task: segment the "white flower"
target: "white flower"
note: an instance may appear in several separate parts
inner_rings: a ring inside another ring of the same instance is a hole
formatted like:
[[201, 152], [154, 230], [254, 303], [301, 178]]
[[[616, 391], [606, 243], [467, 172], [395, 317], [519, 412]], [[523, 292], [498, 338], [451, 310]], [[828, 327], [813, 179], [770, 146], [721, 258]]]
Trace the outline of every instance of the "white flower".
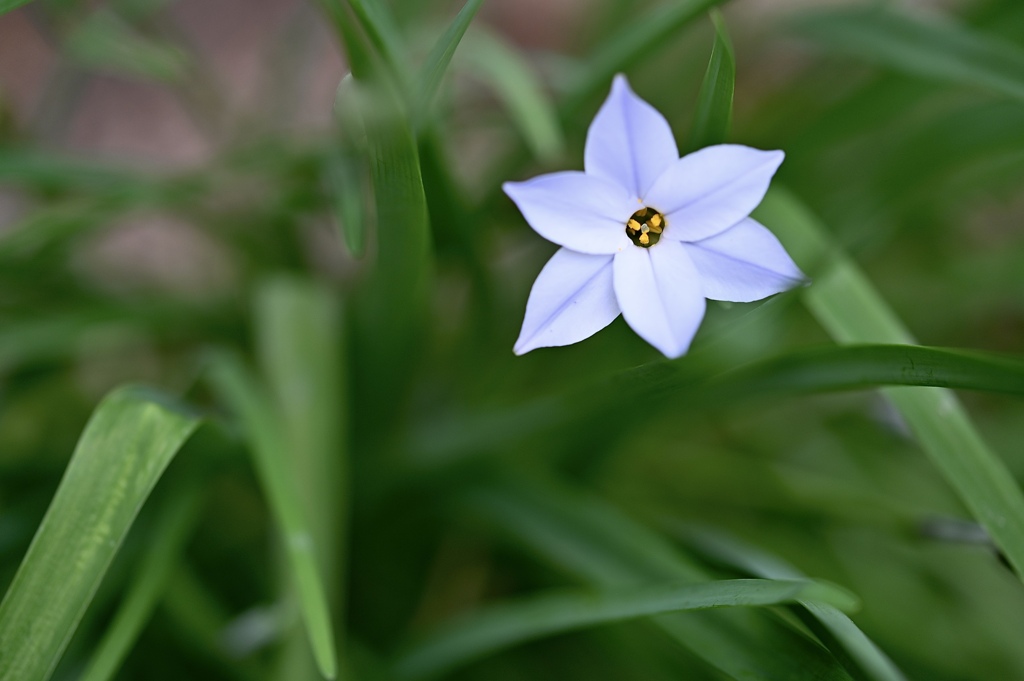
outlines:
[[704, 316], [707, 299], [741, 302], [755, 301], [802, 283], [805, 278], [774, 235], [748, 215], [761, 201], [784, 155], [782, 151], [763, 151], [740, 145], [713, 145], [680, 158], [670, 127], [663, 116], [633, 92], [621, 74], [588, 130], [584, 159], [585, 172], [567, 171], [542, 175], [521, 183], [507, 182], [502, 187], [537, 233], [562, 247], [543, 268], [532, 288], [515, 353], [522, 354], [539, 347], [567, 345], [583, 340], [611, 323], [620, 313], [635, 332], [671, 359], [685, 354]]

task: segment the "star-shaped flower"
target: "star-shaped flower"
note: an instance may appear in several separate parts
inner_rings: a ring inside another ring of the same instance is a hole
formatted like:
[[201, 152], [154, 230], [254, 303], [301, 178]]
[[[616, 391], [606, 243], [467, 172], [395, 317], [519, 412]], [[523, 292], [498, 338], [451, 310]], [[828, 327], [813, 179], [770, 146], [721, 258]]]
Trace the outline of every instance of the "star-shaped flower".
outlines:
[[661, 114], [631, 91], [625, 76], [619, 75], [588, 131], [584, 157], [585, 172], [567, 171], [542, 175], [521, 183], [507, 182], [502, 187], [537, 233], [562, 247], [545, 266], [533, 285], [515, 352], [520, 355], [536, 348], [571, 344], [587, 338], [612, 322], [621, 313], [635, 332], [670, 358], [685, 354], [704, 316], [707, 299], [740, 302], [756, 301], [804, 282], [804, 276], [772, 233], [748, 215], [761, 201], [784, 155], [782, 151], [763, 151], [740, 145], [713, 145], [680, 158], [670, 126]]

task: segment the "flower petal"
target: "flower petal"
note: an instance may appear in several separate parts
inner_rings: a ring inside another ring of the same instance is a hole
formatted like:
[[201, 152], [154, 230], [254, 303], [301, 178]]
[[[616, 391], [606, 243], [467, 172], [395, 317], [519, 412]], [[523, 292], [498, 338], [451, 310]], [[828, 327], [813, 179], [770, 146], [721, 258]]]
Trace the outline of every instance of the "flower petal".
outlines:
[[562, 346], [578, 342], [592, 335], [612, 322], [620, 313], [612, 283], [612, 255], [586, 255], [562, 248], [550, 259], [536, 279], [530, 294], [521, 333], [514, 347], [515, 354], [520, 355], [540, 347]]
[[531, 227], [545, 239], [580, 253], [606, 255], [632, 245], [625, 233], [625, 224], [637, 207], [636, 201], [622, 188], [614, 183], [576, 171], [565, 171], [538, 176], [522, 183], [505, 182], [502, 189], [515, 203]]
[[714, 236], [745, 218], [763, 199], [772, 177], [784, 158], [782, 151], [763, 151], [740, 145], [716, 145], [688, 154], [671, 165], [656, 181], [643, 199], [645, 204], [658, 210], [666, 216], [667, 227], [664, 236], [679, 241], [695, 241]]
[[587, 174], [616, 182], [628, 190], [634, 198], [642, 197], [663, 172], [680, 157], [670, 125], [659, 112], [633, 92], [624, 76], [620, 74], [615, 77], [610, 94], [589, 126], [584, 155], [584, 166]]
[[681, 243], [663, 239], [659, 244], [648, 249], [634, 247], [615, 254], [613, 264], [615, 295], [626, 321], [635, 332], [668, 357], [674, 358], [685, 354], [702, 320], [706, 305], [702, 291], [698, 272]]
[[704, 296], [711, 299], [738, 302], [755, 301], [801, 284], [807, 280], [775, 236], [765, 227], [751, 218], [746, 218], [720, 234], [694, 243], [682, 243], [700, 274]]

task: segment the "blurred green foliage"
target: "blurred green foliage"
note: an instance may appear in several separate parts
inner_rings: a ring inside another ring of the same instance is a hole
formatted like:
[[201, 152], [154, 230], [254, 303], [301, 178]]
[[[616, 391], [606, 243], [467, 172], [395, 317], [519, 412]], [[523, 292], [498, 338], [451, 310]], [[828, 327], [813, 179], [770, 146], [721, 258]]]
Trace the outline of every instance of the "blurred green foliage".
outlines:
[[[766, 9], [752, 0], [591, 0], [548, 47], [497, 22], [487, 3], [345, 0], [294, 3], [264, 55], [259, 111], [232, 112], [208, 57], [186, 38], [175, 2], [45, 0], [0, 2], [0, 21], [33, 26], [54, 45], [57, 62], [30, 117], [0, 88], [0, 504], [0, 680], [101, 679], [485, 679], [1008, 679], [1024, 677], [1024, 593], [1017, 569], [1024, 563], [1024, 407], [1024, 11], [1016, 0], [977, 0], [953, 12], [866, 2], [839, 9]], [[585, 128], [619, 70], [669, 119], [684, 149], [725, 139], [788, 153], [773, 191], [758, 214], [782, 239], [815, 283], [760, 304], [712, 306], [689, 356], [667, 363], [620, 321], [581, 344], [514, 357], [511, 350], [532, 280], [554, 248], [533, 233], [500, 191], [499, 182], [581, 165]], [[69, 132], [91, 82], [136, 82], [175, 100], [217, 144], [201, 163], [139, 165], [69, 150]], [[338, 85], [331, 125], [313, 131], [285, 123], [297, 82], [322, 67], [304, 55], [314, 28], [332, 36], [353, 73]], [[131, 225], [156, 221], [188, 244], [184, 257], [161, 241], [137, 242], [112, 262], [98, 256]]]

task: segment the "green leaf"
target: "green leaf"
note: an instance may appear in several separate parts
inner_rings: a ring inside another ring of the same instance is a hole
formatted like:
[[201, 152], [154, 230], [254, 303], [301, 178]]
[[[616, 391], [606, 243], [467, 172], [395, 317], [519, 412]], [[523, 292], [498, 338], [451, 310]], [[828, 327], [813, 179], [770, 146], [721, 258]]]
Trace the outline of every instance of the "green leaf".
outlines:
[[711, 406], [725, 404], [734, 398], [759, 400], [781, 396], [868, 388], [890, 385], [944, 387], [1001, 393], [1024, 397], [1024, 360], [995, 354], [906, 345], [866, 345], [811, 348], [760, 361], [721, 374], [708, 381], [707, 392], [699, 398]]
[[495, 93], [507, 110], [511, 120], [534, 155], [542, 161], [548, 161], [560, 155], [565, 145], [558, 118], [557, 109], [528, 63], [519, 52], [492, 33], [481, 30], [476, 30], [464, 39], [463, 58], [459, 64], [475, 74], [482, 83], [494, 89]]
[[0, 15], [1, 15], [23, 5], [27, 4], [33, 0], [0, 0]]
[[318, 0], [331, 20], [344, 45], [348, 62], [354, 75], [362, 80], [370, 78], [372, 72], [377, 72], [376, 77], [386, 77], [397, 87], [404, 98], [408, 93], [405, 55], [400, 52], [403, 40], [385, 8], [375, 0]]
[[[599, 500], [567, 489], [554, 489], [524, 481], [505, 481], [476, 488], [466, 495], [465, 511], [475, 518], [495, 524], [498, 530], [517, 540], [548, 563], [600, 589], [613, 590], [655, 583], [704, 582], [714, 578], [678, 552], [667, 540]], [[690, 612], [657, 617], [655, 624], [714, 668], [739, 679], [781, 681], [796, 677], [850, 681], [850, 677], [822, 647], [776, 621], [750, 613], [729, 611], [713, 613]]]
[[38, 208], [16, 222], [7, 226], [9, 231], [0, 238], [0, 259], [24, 258], [34, 256], [47, 247], [64, 242], [72, 238], [105, 227], [117, 211], [107, 203], [81, 199]]
[[[987, 530], [1019, 575], [1024, 576], [1024, 496], [1008, 468], [983, 442], [954, 393], [939, 389], [887, 388], [882, 393], [899, 411], [932, 461], [977, 519]], [[842, 343], [912, 343], [912, 337], [857, 266], [843, 255], [835, 253], [825, 236], [825, 230], [798, 200], [778, 190], [773, 190], [756, 213], [777, 234], [805, 271], [821, 271], [814, 283], [802, 292], [804, 303], [836, 341]]]
[[308, 520], [321, 563], [321, 574], [336, 577], [331, 584], [341, 584], [345, 533], [344, 510], [347, 505], [346, 416], [343, 381], [343, 337], [340, 321], [341, 306], [328, 290], [308, 282], [282, 278], [269, 281], [258, 290], [255, 307], [256, 343], [261, 368], [271, 390], [287, 438], [287, 462], [298, 480], [305, 506], [304, 517]]
[[326, 161], [330, 193], [334, 201], [336, 219], [340, 227], [343, 239], [350, 252], [357, 257], [362, 257], [372, 215], [369, 204], [372, 200], [368, 163], [368, 147], [363, 118], [369, 111], [363, 108], [371, 105], [361, 94], [359, 87], [350, 73], [339, 83], [335, 100], [335, 109], [339, 130], [337, 148], [331, 150]]
[[183, 563], [172, 575], [162, 605], [162, 612], [183, 642], [194, 652], [216, 663], [221, 678], [242, 681], [267, 681], [263, 660], [259, 658], [240, 659], [234, 650], [223, 644], [222, 638], [233, 622], [233, 613], [220, 602], [220, 598], [204, 584], [187, 563]]
[[407, 384], [416, 355], [426, 312], [432, 274], [432, 259], [429, 218], [418, 151], [401, 85], [353, 16], [343, 23], [347, 46], [353, 65], [361, 128], [365, 128], [375, 204], [377, 256], [373, 271], [355, 307], [360, 318], [355, 351], [365, 356], [361, 366], [375, 368], [374, 376], [363, 381], [372, 391], [365, 403], [373, 408], [390, 407]]
[[[925, 386], [976, 390], [1024, 397], [1024, 360], [997, 354], [907, 345], [862, 345], [854, 346], [828, 346], [803, 349], [722, 371], [711, 361], [701, 362], [691, 357], [672, 362], [657, 362], [622, 372], [575, 389], [490, 413], [445, 421], [434, 418], [424, 428], [412, 453], [421, 463], [436, 465], [455, 460], [462, 454], [494, 451], [497, 446], [510, 447], [530, 436], [573, 428], [585, 421], [591, 424], [607, 421], [602, 415], [613, 415], [638, 402], [651, 405], [650, 414], [655, 414], [659, 404], [695, 411], [734, 408], [741, 404], [799, 395], [892, 386]], [[613, 419], [603, 427], [624, 430], [635, 426], [620, 419]]]
[[694, 150], [726, 141], [731, 123], [735, 78], [735, 60], [732, 46], [721, 14], [717, 9], [711, 11], [710, 15], [715, 27], [715, 38], [709, 63], [699, 92], [694, 120], [689, 140], [689, 149]]
[[391, 76], [401, 85], [406, 94], [409, 86], [407, 68], [408, 58], [404, 52], [405, 38], [400, 31], [395, 19], [387, 4], [381, 0], [346, 0], [352, 8], [361, 28], [369, 35], [378, 57], [386, 64]]
[[[343, 336], [340, 323], [341, 306], [329, 290], [312, 282], [281, 277], [269, 281], [258, 288], [254, 310], [256, 345], [260, 366], [273, 395], [276, 412], [280, 415], [287, 442], [288, 461], [303, 492], [304, 517], [308, 520], [319, 560], [320, 573], [328, 578], [325, 589], [329, 604], [335, 613], [343, 611], [340, 594], [346, 573], [343, 549], [346, 544], [348, 494], [346, 445], [347, 423], [343, 384]], [[287, 642], [278, 671], [280, 678], [288, 680], [308, 676], [314, 664], [298, 629]]]
[[613, 76], [651, 54], [654, 49], [670, 44], [670, 38], [683, 27], [709, 9], [720, 4], [725, 0], [673, 0], [659, 5], [602, 42], [599, 48], [590, 55], [584, 72], [574, 79], [561, 108], [564, 113], [573, 114], [590, 98], [607, 87]]
[[325, 677], [334, 678], [338, 666], [326, 592], [320, 572], [314, 541], [315, 531], [307, 518], [295, 471], [290, 462], [285, 428], [264, 389], [234, 355], [221, 354], [214, 357], [210, 372], [210, 381], [221, 400], [233, 410], [242, 423], [258, 476], [273, 515], [279, 526], [299, 599], [299, 606], [317, 665]]
[[134, 571], [134, 578], [121, 604], [81, 677], [81, 681], [105, 681], [113, 679], [159, 601], [163, 597], [189, 537], [198, 519], [201, 498], [196, 486], [177, 492], [154, 524], [151, 543], [140, 564]]
[[651, 587], [596, 593], [562, 593], [536, 596], [516, 602], [490, 606], [445, 628], [404, 655], [395, 667], [400, 678], [419, 679], [435, 676], [480, 657], [520, 643], [560, 633], [607, 623], [676, 612], [724, 607], [760, 607], [804, 600], [856, 607], [856, 598], [834, 586], [808, 580], [727, 580], [697, 584]]
[[357, 258], [364, 254], [369, 216], [366, 211], [365, 198], [368, 188], [363, 181], [363, 164], [358, 156], [348, 153], [341, 149], [335, 149], [330, 152], [326, 162], [326, 170], [329, 192], [333, 200], [335, 220], [343, 241], [349, 252]]
[[857, 8], [811, 13], [799, 17], [795, 24], [798, 30], [820, 43], [827, 50], [849, 54], [912, 75], [984, 88], [1015, 99], [1024, 100], [1024, 50], [1013, 44], [952, 22], [918, 19], [883, 8]]
[[[874, 681], [906, 681], [906, 678], [887, 655], [857, 627], [849, 617], [834, 605], [800, 598], [799, 602], [845, 649], [858, 666]], [[695, 546], [699, 551], [752, 576], [769, 579], [805, 579], [803, 574], [779, 558], [714, 530], [689, 528], [682, 531], [682, 536], [690, 546]]]
[[403, 378], [421, 333], [421, 327], [426, 310], [428, 293], [431, 289], [432, 263], [428, 213], [417, 148], [412, 132], [399, 117], [384, 114], [368, 126], [377, 222], [377, 261], [369, 291], [364, 298], [367, 312], [376, 323], [371, 322], [378, 349], [379, 369], [393, 366], [392, 372], [380, 371], [388, 389], [405, 382]]
[[199, 418], [158, 393], [137, 387], [123, 387], [109, 394], [97, 408], [82, 435], [53, 500], [0, 607], [0, 678], [22, 681], [47, 680], [76, 627], [136, 515], [173, 457], [199, 424]]
[[475, 15], [483, 3], [483, 0], [468, 0], [455, 19], [433, 47], [418, 75], [416, 91], [413, 97], [413, 112], [416, 119], [415, 128], [419, 128], [429, 115], [431, 107], [444, 75], [458, 46]]
[[182, 50], [172, 45], [156, 41], [139, 33], [129, 24], [112, 11], [100, 9], [96, 11], [79, 23], [68, 37], [67, 48], [70, 55], [84, 66], [166, 82], [182, 81], [190, 64], [188, 57]]

